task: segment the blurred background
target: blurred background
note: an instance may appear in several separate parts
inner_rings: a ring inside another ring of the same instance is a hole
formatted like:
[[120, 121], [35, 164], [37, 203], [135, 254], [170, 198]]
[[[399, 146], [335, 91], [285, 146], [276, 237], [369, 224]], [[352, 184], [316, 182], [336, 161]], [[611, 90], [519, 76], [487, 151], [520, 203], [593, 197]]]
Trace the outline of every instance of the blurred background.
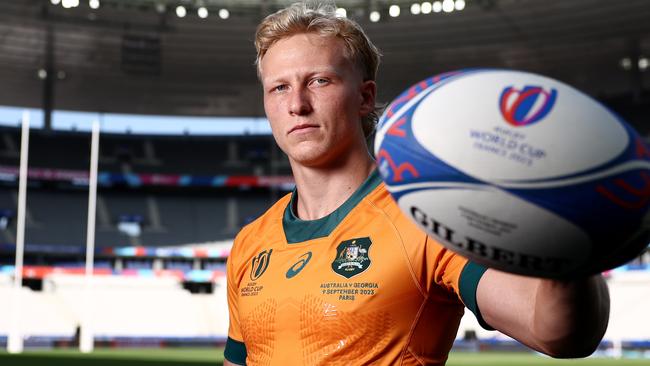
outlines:
[[[293, 2], [277, 0], [0, 0], [0, 347], [6, 348], [12, 320], [11, 300], [15, 269], [18, 190], [22, 117], [28, 111], [31, 125], [20, 317], [18, 321], [25, 350], [51, 350], [38, 355], [49, 359], [59, 351], [77, 349], [84, 308], [92, 309], [95, 353], [135, 348], [157, 349], [192, 350], [182, 362], [219, 362], [227, 333], [228, 319], [225, 286], [225, 265], [235, 233], [294, 187], [288, 162], [274, 142], [264, 115], [261, 90], [256, 77], [253, 38], [256, 25], [265, 16]], [[621, 115], [645, 137], [650, 138], [650, 0], [450, 0], [427, 2], [388, 0], [338, 0], [339, 14], [357, 20], [384, 54], [378, 78], [378, 101], [387, 103], [412, 84], [438, 73], [471, 67], [508, 68], [544, 74], [579, 88]], [[625, 358], [650, 357], [650, 253], [645, 253], [627, 265], [607, 273], [612, 299], [610, 327], [597, 355], [618, 365]], [[93, 120], [101, 124], [96, 224], [93, 297], [83, 303], [90, 150], [90, 131]], [[458, 354], [482, 351], [525, 351], [520, 345], [500, 333], [484, 331], [470, 314], [463, 319], [454, 350]], [[0, 352], [0, 362], [18, 360]], [[462, 364], [452, 357], [451, 365]], [[168, 361], [177, 356], [162, 355]]]

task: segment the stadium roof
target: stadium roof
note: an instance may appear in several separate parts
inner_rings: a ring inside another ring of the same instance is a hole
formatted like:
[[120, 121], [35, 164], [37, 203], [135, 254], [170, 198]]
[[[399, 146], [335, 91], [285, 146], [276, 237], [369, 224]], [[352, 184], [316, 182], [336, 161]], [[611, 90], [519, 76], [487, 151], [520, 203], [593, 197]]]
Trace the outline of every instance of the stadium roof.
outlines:
[[[162, 0], [99, 0], [99, 9], [91, 9], [88, 0], [73, 8], [64, 8], [59, 0], [0, 1], [0, 105], [42, 107], [48, 97], [54, 109], [126, 113], [225, 116], [263, 116], [263, 109], [253, 63], [255, 57], [252, 40], [257, 22], [266, 14], [292, 1]], [[640, 92], [643, 78], [647, 86], [650, 72], [639, 70], [639, 61], [650, 55], [650, 0], [466, 0], [465, 10], [448, 13], [410, 14], [411, 1], [341, 0], [338, 5], [347, 8], [347, 15], [359, 21], [384, 54], [379, 77], [379, 100], [387, 103], [409, 85], [433, 74], [468, 67], [503, 67], [534, 71], [558, 78], [597, 96]], [[390, 4], [400, 4], [402, 15], [392, 18], [386, 13]], [[380, 12], [381, 20], [373, 24], [367, 17], [373, 9]], [[196, 12], [201, 5], [207, 6], [208, 18], [201, 19]], [[184, 5], [188, 14], [181, 19], [176, 13], [177, 5]], [[229, 9], [229, 17], [223, 20], [218, 14], [221, 9]]]

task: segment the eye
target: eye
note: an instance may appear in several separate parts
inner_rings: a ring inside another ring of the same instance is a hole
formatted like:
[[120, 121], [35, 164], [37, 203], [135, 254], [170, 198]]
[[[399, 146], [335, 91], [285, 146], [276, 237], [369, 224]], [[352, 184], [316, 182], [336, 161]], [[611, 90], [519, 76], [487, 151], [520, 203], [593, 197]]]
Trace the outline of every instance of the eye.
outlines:
[[271, 92], [280, 92], [284, 91], [288, 89], [288, 85], [284, 84], [279, 84], [281, 85], [274, 86], [271, 90]]
[[311, 83], [312, 85], [321, 86], [326, 85], [331, 81], [328, 79], [323, 77], [320, 77], [312, 79]]

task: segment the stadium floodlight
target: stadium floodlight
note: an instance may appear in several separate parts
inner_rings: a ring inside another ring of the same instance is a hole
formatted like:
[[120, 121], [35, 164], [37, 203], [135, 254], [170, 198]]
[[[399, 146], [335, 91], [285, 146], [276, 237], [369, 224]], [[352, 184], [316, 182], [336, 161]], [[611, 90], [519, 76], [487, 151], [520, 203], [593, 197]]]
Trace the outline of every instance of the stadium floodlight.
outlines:
[[98, 9], [100, 6], [100, 0], [89, 0], [89, 7], [92, 9]]
[[61, 3], [61, 0], [50, 0], [51, 4], [53, 5], [57, 5]]
[[411, 13], [414, 15], [419, 15], [421, 12], [421, 5], [418, 3], [413, 3], [410, 8]]
[[229, 18], [230, 14], [228, 10], [224, 8], [223, 8], [219, 10], [219, 17], [224, 20]]
[[650, 61], [649, 59], [645, 57], [641, 57], [638, 62], [638, 66], [641, 71], [645, 71], [650, 65]]
[[456, 0], [455, 3], [455, 10], [460, 11], [461, 11], [465, 8], [466, 4], [467, 3], [463, 0]]
[[421, 5], [421, 10], [422, 14], [427, 14], [431, 13], [432, 9], [432, 3], [430, 2], [423, 2]]
[[374, 22], [378, 22], [381, 18], [381, 14], [377, 11], [372, 11], [369, 16], [370, 21], [374, 23]]
[[42, 68], [37, 71], [37, 76], [40, 80], [44, 80], [46, 79], [48, 74], [46, 70]]
[[438, 13], [440, 13], [442, 10], [442, 5], [441, 1], [435, 1], [434, 3], [433, 1], [432, 8], [433, 12]]
[[625, 70], [630, 70], [632, 66], [632, 62], [630, 58], [629, 57], [625, 57], [620, 60], [620, 66]]
[[176, 7], [176, 15], [180, 18], [182, 18], [186, 16], [187, 12], [186, 8], [184, 6], [180, 5]]
[[335, 12], [336, 16], [340, 18], [346, 18], [347, 16], [347, 12], [345, 8], [337, 8]]
[[455, 4], [454, 0], [444, 0], [442, 3], [442, 10], [447, 13], [453, 12], [455, 8]]
[[164, 3], [158, 2], [155, 6], [156, 11], [161, 14], [166, 12], [166, 5]]
[[62, 6], [65, 8], [71, 8], [78, 7], [79, 5], [79, 0], [62, 0]]
[[207, 18], [209, 14], [208, 9], [204, 7], [200, 7], [197, 11], [198, 16], [203, 19]]
[[391, 5], [389, 8], [389, 15], [392, 17], [398, 17], [400, 14], [400, 7], [397, 5]]

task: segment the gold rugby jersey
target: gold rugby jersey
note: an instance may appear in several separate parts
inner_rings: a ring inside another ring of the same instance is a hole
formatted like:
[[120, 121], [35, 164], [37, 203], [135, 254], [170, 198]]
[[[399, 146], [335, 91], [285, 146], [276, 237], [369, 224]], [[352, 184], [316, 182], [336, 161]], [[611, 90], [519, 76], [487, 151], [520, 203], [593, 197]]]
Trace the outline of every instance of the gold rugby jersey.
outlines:
[[370, 176], [344, 204], [331, 214], [318, 220], [304, 221], [297, 218], [291, 210], [293, 193], [282, 198], [257, 220], [243, 228], [236, 238], [227, 265], [228, 296], [230, 323], [225, 358], [236, 364], [260, 365], [444, 365], [466, 306], [479, 316], [475, 300], [477, 284], [485, 269], [446, 249], [429, 237], [404, 215], [388, 193], [378, 174], [375, 170]]

